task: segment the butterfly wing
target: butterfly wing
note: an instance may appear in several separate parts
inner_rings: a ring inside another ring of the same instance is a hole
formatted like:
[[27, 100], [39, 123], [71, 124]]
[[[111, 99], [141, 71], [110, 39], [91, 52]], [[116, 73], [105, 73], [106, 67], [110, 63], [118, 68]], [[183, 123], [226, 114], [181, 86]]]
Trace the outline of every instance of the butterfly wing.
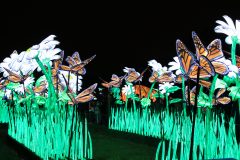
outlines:
[[200, 39], [195, 32], [192, 32], [192, 37], [196, 50], [196, 56], [199, 58], [201, 55], [206, 56], [208, 55], [208, 51], [207, 50], [202, 43]]
[[93, 60], [96, 56], [97, 55], [93, 55], [93, 56], [85, 60], [80, 63], [75, 65], [75, 66], [72, 67], [72, 69], [75, 73], [77, 70], [78, 74], [82, 75], [86, 74], [86, 69], [83, 67]]
[[180, 64], [184, 72], [184, 73], [188, 75], [192, 66], [196, 63], [195, 61], [195, 57], [193, 55], [180, 40], [177, 40], [176, 43], [176, 47], [177, 55], [179, 59]]
[[21, 82], [22, 78], [21, 76], [15, 73], [4, 67], [4, 68], [8, 73], [9, 74], [8, 79], [9, 81], [17, 83], [17, 82]]
[[157, 80], [159, 83], [168, 82], [173, 82], [175, 80], [173, 76], [173, 73], [171, 72], [166, 72], [162, 74], [157, 78]]
[[192, 65], [191, 69], [190, 69], [188, 74], [190, 78], [197, 78], [198, 67], [200, 67], [200, 71], [199, 78], [208, 78], [215, 75], [215, 71], [210, 61], [204, 56], [200, 56], [199, 60], [199, 64], [198, 65], [196, 64]]
[[152, 74], [149, 79], [149, 82], [152, 83], [156, 81], [158, 77], [158, 72], [154, 71], [153, 73], [152, 71]]
[[79, 94], [78, 95], [76, 98], [77, 99], [80, 97], [82, 97], [90, 94], [96, 89], [97, 85], [97, 83], [96, 83], [92, 85], [83, 91]]
[[69, 67], [71, 67], [77, 65], [75, 61], [71, 56], [67, 56], [66, 60], [69, 65]]
[[207, 56], [206, 56], [210, 61], [214, 61], [223, 57], [224, 57], [222, 50], [221, 44], [221, 40], [220, 39], [216, 39], [214, 40], [209, 44], [207, 48], [208, 52]]
[[66, 71], [71, 71], [71, 68], [68, 66], [64, 65], [60, 65], [60, 69]]
[[74, 52], [72, 56], [73, 60], [74, 60], [75, 64], [80, 64], [81, 62], [80, 56], [78, 52]]
[[90, 101], [94, 99], [95, 96], [92, 94], [88, 94], [90, 95], [86, 95], [82, 97], [77, 97], [76, 100], [78, 103], [85, 103]]
[[219, 103], [225, 105], [231, 102], [231, 99], [228, 97], [218, 97], [220, 98], [216, 98], [218, 99], [216, 100], [219, 105]]
[[221, 75], [227, 75], [229, 73], [229, 69], [227, 65], [225, 63], [218, 61], [213, 61], [211, 62], [215, 70], [215, 72]]
[[217, 93], [216, 96], [216, 98], [219, 98], [224, 92], [225, 94], [226, 89], [227, 88], [220, 88]]
[[120, 79], [116, 74], [112, 74], [111, 80], [114, 81], [118, 82]]
[[140, 74], [135, 71], [133, 71], [129, 73], [125, 78], [126, 81], [131, 83], [137, 80], [140, 75]]

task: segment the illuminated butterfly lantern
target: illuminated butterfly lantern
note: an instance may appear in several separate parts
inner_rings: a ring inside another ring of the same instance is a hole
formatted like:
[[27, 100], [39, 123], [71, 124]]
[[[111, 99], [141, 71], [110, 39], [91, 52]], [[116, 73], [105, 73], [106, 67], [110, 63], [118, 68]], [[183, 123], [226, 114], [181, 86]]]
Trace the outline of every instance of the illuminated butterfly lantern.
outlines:
[[157, 71], [153, 71], [151, 77], [150, 75], [149, 82], [151, 83], [156, 82], [160, 83], [167, 82], [174, 82], [175, 80], [174, 76], [172, 72], [165, 72], [160, 75], [159, 74]]
[[96, 57], [96, 55], [94, 55], [91, 57], [83, 61], [81, 61], [80, 57], [78, 52], [75, 52], [72, 56], [68, 56], [66, 59], [67, 63], [68, 61], [69, 66], [64, 65], [60, 65], [60, 69], [67, 71], [69, 71], [73, 73], [76, 73], [80, 75], [85, 75], [86, 73], [86, 69], [83, 67], [86, 65]]
[[126, 73], [127, 73], [126, 77], [125, 78], [126, 82], [132, 83], [136, 82], [141, 81], [143, 76], [146, 71], [147, 71], [148, 67], [143, 71], [142, 70], [141, 74], [137, 72], [136, 71], [134, 68], [130, 68], [126, 67], [122, 70]]
[[[141, 99], [142, 98], [147, 98], [150, 91], [150, 88], [146, 86], [142, 85], [136, 85], [132, 86], [134, 87], [134, 94], [139, 95], [137, 96]], [[152, 92], [150, 96], [150, 98], [154, 103], [156, 100], [156, 98], [152, 95], [156, 94], [156, 90], [152, 90]], [[122, 91], [121, 100], [125, 102], [126, 100], [126, 96]]]
[[210, 88], [208, 87], [212, 84], [207, 81], [202, 79], [203, 78], [208, 78], [215, 75], [215, 71], [213, 66], [209, 60], [203, 55], [199, 56], [198, 59], [192, 54], [180, 40], [177, 40], [176, 43], [177, 57], [178, 55], [179, 60], [183, 73], [176, 78], [176, 81], [180, 83], [182, 82], [182, 78], [184, 77], [184, 80], [189, 79], [196, 81], [198, 71], [199, 69], [199, 75], [200, 81], [199, 83], [204, 86]]
[[[212, 104], [212, 105], [216, 105], [220, 104], [225, 105], [230, 103], [231, 101], [232, 100], [228, 97], [222, 96], [225, 92], [226, 90], [225, 88], [221, 88], [217, 91], [216, 95], [213, 98], [211, 103], [210, 105], [209, 98], [209, 96], [202, 92], [199, 93], [198, 100], [198, 106], [203, 107], [207, 107], [211, 105]], [[195, 103], [196, 87], [193, 87], [190, 93], [190, 99], [191, 105], [194, 105]]]
[[111, 81], [109, 82], [103, 81], [105, 82], [101, 83], [101, 85], [107, 88], [116, 87], [121, 87], [119, 86], [123, 83], [122, 82], [126, 75], [119, 77], [115, 74], [113, 74], [111, 78]]
[[94, 97], [93, 93], [97, 86], [97, 83], [96, 83], [92, 85], [91, 86], [84, 90], [80, 93], [74, 98], [72, 94], [70, 92], [70, 94], [68, 93], [69, 98], [70, 96], [71, 101], [68, 102], [68, 104], [73, 105], [75, 105], [79, 103], [85, 103], [90, 101], [94, 99], [95, 95]]
[[[196, 55], [198, 59], [202, 56], [205, 56], [211, 63], [216, 73], [220, 74], [221, 75], [226, 75], [229, 73], [229, 69], [227, 65], [223, 62], [220, 61], [221, 58], [225, 59], [224, 55], [222, 50], [221, 41], [220, 39], [216, 39], [211, 42], [207, 47], [208, 48], [205, 48], [200, 39], [195, 32], [192, 32], [192, 36], [196, 50]], [[207, 66], [206, 69], [207, 70], [208, 70]]]
[[8, 72], [9, 76], [8, 75], [8, 80], [15, 83], [19, 83], [18, 82], [23, 84], [24, 81], [30, 76], [30, 72], [25, 75], [23, 75], [23, 74], [20, 70], [20, 74], [17, 74], [4, 67], [4, 69]]

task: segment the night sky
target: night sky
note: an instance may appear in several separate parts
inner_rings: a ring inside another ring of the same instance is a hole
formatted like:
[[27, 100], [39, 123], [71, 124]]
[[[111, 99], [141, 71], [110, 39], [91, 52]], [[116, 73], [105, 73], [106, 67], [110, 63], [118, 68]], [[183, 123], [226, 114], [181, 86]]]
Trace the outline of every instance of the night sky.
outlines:
[[[171, 5], [155, 4], [107, 4], [94, 4], [86, 5], [74, 3], [50, 4], [30, 4], [30, 6], [20, 7], [16, 5], [1, 15], [1, 33], [0, 61], [11, 54], [13, 50], [17, 50], [19, 53], [38, 43], [51, 34], [57, 35], [56, 40], [61, 41], [58, 47], [65, 51], [65, 56], [72, 55], [75, 51], [79, 52], [82, 60], [88, 58], [94, 54], [98, 56], [86, 66], [87, 73], [83, 78], [84, 88], [91, 83], [97, 82], [101, 82], [98, 77], [109, 80], [113, 73], [120, 75], [124, 74], [122, 70], [125, 66], [134, 68], [139, 72], [143, 70], [147, 67], [147, 61], [154, 59], [164, 65], [171, 61], [173, 56], [176, 56], [175, 43], [177, 39], [182, 40], [190, 50], [194, 51], [193, 43], [191, 37], [191, 32], [195, 31], [206, 46], [215, 38], [219, 38], [223, 41], [226, 35], [214, 33], [215, 20], [224, 20], [222, 16], [226, 14], [234, 20], [240, 18], [240, 11], [237, 4], [230, 5], [214, 6], [195, 4], [189, 7], [173, 2], [175, 7]], [[231, 47], [224, 44], [223, 48], [229, 51]]]

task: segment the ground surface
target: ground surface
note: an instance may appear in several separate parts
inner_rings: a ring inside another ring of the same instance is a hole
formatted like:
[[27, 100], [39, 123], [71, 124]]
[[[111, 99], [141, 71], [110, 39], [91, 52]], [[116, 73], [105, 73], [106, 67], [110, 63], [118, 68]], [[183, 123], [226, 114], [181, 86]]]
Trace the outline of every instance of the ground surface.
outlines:
[[[156, 139], [142, 136], [138, 136], [134, 134], [121, 132], [116, 131], [107, 129], [105, 126], [89, 124], [89, 128], [92, 138], [93, 148], [93, 152], [94, 160], [154, 160], [156, 148], [158, 143]], [[6, 136], [2, 134], [0, 136], [0, 160], [19, 160], [25, 158], [20, 158], [17, 151], [16, 152], [16, 147], [11, 147], [11, 145], [7, 145], [5, 140]]]

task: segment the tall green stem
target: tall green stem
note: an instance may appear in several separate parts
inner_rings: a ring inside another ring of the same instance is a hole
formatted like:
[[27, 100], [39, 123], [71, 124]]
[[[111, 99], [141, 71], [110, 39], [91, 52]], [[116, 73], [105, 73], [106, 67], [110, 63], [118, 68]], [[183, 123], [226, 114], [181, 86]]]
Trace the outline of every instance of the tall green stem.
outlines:
[[210, 104], [209, 108], [212, 108], [212, 101], [215, 88], [216, 81], [218, 77], [218, 74], [216, 74], [213, 78], [212, 83], [209, 94], [209, 104]]
[[236, 46], [238, 42], [238, 37], [237, 36], [233, 36], [231, 37], [232, 39], [231, 54], [232, 64], [235, 65], [236, 65]]
[[183, 76], [182, 78], [182, 94], [183, 106], [184, 112], [184, 116], [186, 116], [186, 102], [187, 104], [186, 100], [185, 87], [185, 80]]
[[57, 98], [56, 97], [55, 90], [52, 82], [51, 75], [51, 68], [48, 62], [47, 66], [49, 71], [49, 74], [46, 70], [46, 69], [43, 64], [38, 57], [38, 55], [35, 57], [34, 58], [37, 62], [42, 71], [46, 78], [48, 82], [48, 91], [49, 89], [48, 95], [49, 93], [48, 97], [50, 98], [49, 101], [50, 99], [50, 104], [48, 105], [52, 106], [56, 106], [55, 105], [51, 105], [51, 104], [55, 104]]

